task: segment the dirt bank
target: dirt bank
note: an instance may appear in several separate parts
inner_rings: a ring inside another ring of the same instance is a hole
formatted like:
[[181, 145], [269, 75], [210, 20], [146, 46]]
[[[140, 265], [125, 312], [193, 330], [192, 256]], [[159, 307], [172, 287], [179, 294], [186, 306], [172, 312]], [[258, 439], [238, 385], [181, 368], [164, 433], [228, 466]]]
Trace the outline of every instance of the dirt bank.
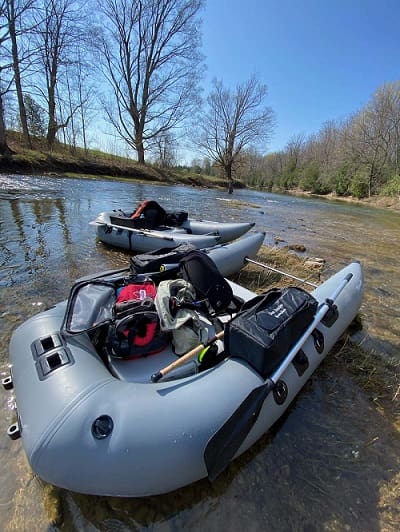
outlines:
[[283, 192], [288, 194], [303, 197], [313, 197], [321, 199], [344, 202], [380, 208], [386, 208], [400, 212], [400, 197], [392, 197], [376, 195], [372, 196], [369, 198], [358, 199], [354, 197], [350, 196], [349, 197], [339, 196], [333, 193], [325, 195], [320, 195], [300, 190], [292, 190]]

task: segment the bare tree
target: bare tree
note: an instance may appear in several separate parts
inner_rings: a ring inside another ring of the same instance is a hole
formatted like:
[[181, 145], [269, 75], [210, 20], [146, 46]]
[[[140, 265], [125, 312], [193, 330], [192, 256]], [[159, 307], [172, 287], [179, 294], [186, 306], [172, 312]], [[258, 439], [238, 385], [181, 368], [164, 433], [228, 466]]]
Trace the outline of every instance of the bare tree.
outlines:
[[[91, 107], [95, 93], [94, 81], [91, 75], [91, 71], [87, 66], [88, 58], [78, 49], [76, 53], [76, 60], [68, 69], [65, 73], [63, 83], [64, 91], [62, 101], [59, 97], [59, 114], [61, 123], [66, 123], [63, 132], [65, 142], [70, 144], [74, 150], [81, 144], [86, 151], [88, 146], [87, 139], [87, 128], [90, 121]], [[70, 117], [68, 122], [63, 116]]]
[[48, 114], [47, 137], [48, 148], [52, 149], [59, 130], [67, 127], [72, 117], [80, 108], [83, 102], [78, 102], [74, 105], [70, 106], [70, 96], [66, 87], [67, 74], [76, 67], [78, 60], [77, 50], [83, 41], [84, 31], [83, 23], [84, 15], [81, 3], [77, 0], [43, 0], [42, 9], [36, 13], [37, 27], [35, 33], [36, 47], [38, 51], [38, 60], [39, 66], [35, 75], [36, 83], [36, 88], [46, 104]]
[[105, 0], [98, 3], [106, 19], [104, 26], [106, 28], [101, 43], [101, 52], [103, 59], [103, 73], [112, 88], [113, 104], [106, 105], [106, 112], [109, 120], [123, 140], [130, 146], [136, 150], [139, 163], [145, 164], [145, 152], [155, 140], [177, 127], [192, 113], [198, 101], [197, 96], [196, 84], [201, 72], [201, 57], [199, 53], [199, 25], [198, 14], [204, 0]]
[[382, 172], [387, 160], [388, 153], [389, 135], [384, 118], [381, 114], [376, 115], [371, 108], [367, 106], [350, 120], [346, 129], [343, 135], [346, 158], [351, 161], [356, 173], [365, 175], [366, 183], [368, 187], [368, 197], [376, 190], [376, 186], [381, 180]]
[[0, 154], [6, 157], [10, 157], [13, 153], [7, 143], [5, 119], [4, 100], [5, 95], [9, 92], [13, 79], [10, 75], [12, 64], [10, 53], [8, 48], [9, 42], [9, 32], [6, 14], [7, 14], [7, 4], [5, 0], [1, 0], [0, 3]]
[[400, 82], [387, 83], [380, 87], [375, 93], [370, 105], [376, 117], [382, 117], [384, 133], [387, 142], [385, 146], [387, 152], [386, 156], [389, 163], [393, 168], [393, 172], [398, 175], [400, 174]]
[[4, 93], [0, 90], [0, 154], [9, 159], [14, 152], [7, 144], [6, 131], [4, 112], [4, 107], [3, 103], [4, 99]]
[[20, 122], [23, 135], [24, 143], [25, 147], [30, 148], [31, 142], [28, 127], [22, 84], [23, 63], [31, 56], [29, 50], [21, 54], [20, 50], [19, 41], [30, 30], [30, 25], [29, 14], [34, 7], [36, 0], [6, 0], [6, 16], [8, 24], [9, 33], [11, 44], [11, 48], [15, 87], [17, 96]]
[[156, 163], [162, 168], [170, 168], [176, 164], [176, 141], [171, 134], [164, 134], [155, 139]]
[[235, 92], [225, 88], [221, 81], [213, 80], [214, 89], [208, 97], [208, 106], [206, 111], [201, 115], [200, 122], [201, 133], [198, 142], [199, 147], [214, 161], [222, 168], [228, 181], [232, 180], [234, 170], [240, 159], [240, 155], [243, 149], [250, 146], [255, 147], [260, 146], [268, 140], [272, 132], [274, 124], [274, 113], [270, 107], [264, 107], [264, 100], [267, 94], [267, 87], [257, 81], [254, 75], [246, 82], [237, 86]]
[[305, 134], [301, 133], [292, 136], [287, 143], [285, 149], [289, 162], [293, 169], [296, 170], [300, 165], [302, 161], [301, 160], [303, 153], [305, 145]]

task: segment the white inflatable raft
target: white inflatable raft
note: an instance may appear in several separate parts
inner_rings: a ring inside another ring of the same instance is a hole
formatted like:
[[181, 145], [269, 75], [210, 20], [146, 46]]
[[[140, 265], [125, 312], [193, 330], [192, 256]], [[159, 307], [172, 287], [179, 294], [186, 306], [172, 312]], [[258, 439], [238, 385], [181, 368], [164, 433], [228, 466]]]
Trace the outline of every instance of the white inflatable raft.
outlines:
[[[13, 438], [20, 436], [29, 462], [34, 472], [45, 481], [72, 491], [90, 494], [132, 497], [147, 496], [169, 492], [208, 476], [211, 480], [222, 471], [234, 457], [242, 453], [261, 437], [282, 414], [357, 314], [361, 305], [363, 290], [363, 272], [359, 263], [355, 261], [328, 279], [311, 293], [320, 305], [313, 320], [302, 334], [293, 338], [291, 350], [279, 362], [277, 369], [265, 379], [242, 358], [228, 357], [214, 367], [194, 374], [195, 363], [188, 363], [168, 376], [172, 380], [152, 382], [151, 375], [177, 359], [169, 346], [161, 353], [133, 360], [104, 359], [93, 344], [95, 333], [67, 334], [62, 328], [67, 305], [65, 301], [31, 318], [14, 331], [10, 344], [11, 376], [2, 381], [6, 388], [14, 387], [19, 420], [10, 427], [8, 433]], [[255, 294], [231, 282], [235, 296], [244, 301], [251, 299]], [[328, 308], [337, 310], [329, 322], [321, 322]], [[222, 317], [222, 321], [229, 321], [229, 316]], [[215, 333], [210, 326], [210, 338]]]

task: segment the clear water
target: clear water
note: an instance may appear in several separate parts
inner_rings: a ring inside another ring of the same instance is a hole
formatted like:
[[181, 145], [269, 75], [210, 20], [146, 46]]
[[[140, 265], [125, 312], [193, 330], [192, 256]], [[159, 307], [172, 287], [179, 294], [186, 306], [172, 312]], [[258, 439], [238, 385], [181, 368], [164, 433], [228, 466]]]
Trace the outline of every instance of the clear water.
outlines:
[[[258, 444], [236, 462], [212, 485], [203, 481], [168, 495], [146, 499], [118, 499], [83, 496], [61, 490], [54, 501], [46, 485], [32, 475], [24, 456], [20, 441], [12, 442], [5, 433], [14, 416], [12, 394], [1, 390], [0, 441], [0, 530], [234, 530], [298, 530], [310, 532], [324, 530], [398, 530], [400, 523], [398, 512], [400, 439], [393, 427], [372, 405], [368, 396], [328, 357], [285, 416]], [[193, 217], [216, 220], [253, 220], [257, 229], [266, 231], [266, 244], [273, 244], [278, 236], [281, 245], [305, 244], [306, 256], [326, 258], [328, 274], [355, 259], [362, 261], [366, 277], [366, 292], [363, 307], [365, 338], [380, 354], [399, 357], [400, 333], [400, 289], [398, 253], [400, 238], [400, 215], [394, 212], [339, 203], [241, 190], [230, 196], [224, 191], [181, 187], [159, 186], [107, 181], [0, 175], [0, 362], [2, 375], [7, 375], [8, 343], [13, 329], [33, 314], [66, 297], [75, 279], [99, 271], [126, 266], [129, 260], [128, 253], [108, 248], [96, 241], [93, 227], [87, 224], [101, 211], [121, 208], [131, 212], [142, 199], [154, 198], [169, 210], [188, 210]], [[51, 522], [55, 514], [60, 520]]]

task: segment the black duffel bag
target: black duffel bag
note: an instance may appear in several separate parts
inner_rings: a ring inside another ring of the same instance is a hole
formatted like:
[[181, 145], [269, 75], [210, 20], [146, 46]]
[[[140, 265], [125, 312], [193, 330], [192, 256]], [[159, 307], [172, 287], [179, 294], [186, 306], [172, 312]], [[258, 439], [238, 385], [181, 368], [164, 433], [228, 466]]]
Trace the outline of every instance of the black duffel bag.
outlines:
[[[183, 243], [173, 249], [169, 248], [164, 248], [158, 249], [145, 253], [135, 255], [130, 258], [130, 268], [133, 275], [146, 273], [163, 272], [163, 267], [172, 274], [178, 272], [180, 260], [190, 252], [196, 249], [195, 245], [188, 243]], [[168, 267], [170, 265], [177, 265], [173, 273]], [[166, 277], [171, 278], [167, 273]]]
[[285, 289], [272, 289], [263, 295], [257, 296], [244, 304], [240, 312], [226, 325], [224, 337], [226, 353], [233, 357], [243, 359], [265, 379], [275, 371], [289, 351], [312, 321], [318, 306], [317, 300], [306, 291], [296, 287], [290, 287]]

